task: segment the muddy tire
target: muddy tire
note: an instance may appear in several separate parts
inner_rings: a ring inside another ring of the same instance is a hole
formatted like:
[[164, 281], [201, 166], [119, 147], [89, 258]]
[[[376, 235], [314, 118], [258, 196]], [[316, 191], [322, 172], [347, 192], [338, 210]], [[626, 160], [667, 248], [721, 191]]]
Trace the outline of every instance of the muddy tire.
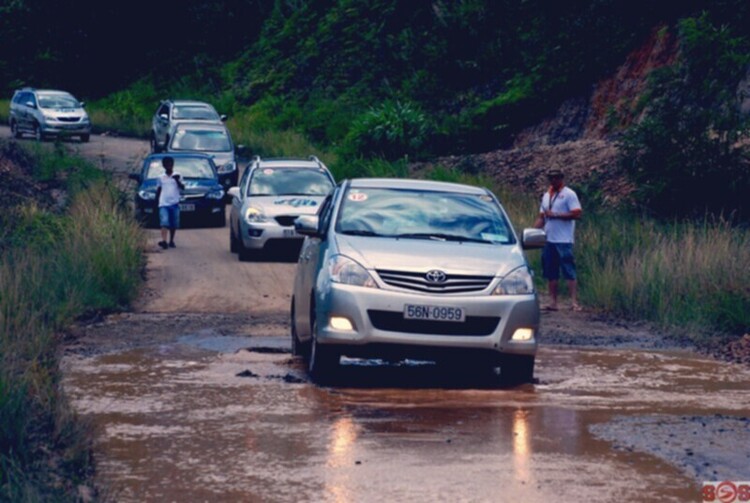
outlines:
[[295, 321], [295, 300], [293, 296], [291, 303], [290, 314], [290, 330], [292, 353], [293, 356], [301, 356], [307, 360], [309, 358], [311, 349], [309, 343], [304, 343], [300, 341], [297, 333]]
[[230, 252], [233, 253], [238, 253], [239, 249], [238, 240], [238, 238], [236, 237], [230, 222], [229, 239], [230, 237]]
[[150, 143], [150, 148], [153, 153], [160, 153], [161, 149], [158, 144], [156, 140], [155, 134], [151, 134], [150, 139], [149, 137]]
[[317, 340], [317, 321], [313, 320], [310, 355], [308, 361], [308, 372], [313, 381], [319, 384], [328, 383], [334, 376], [339, 367], [340, 355], [336, 348], [329, 345], [319, 344]]
[[535, 362], [535, 357], [526, 355], [514, 355], [512, 356], [506, 356], [503, 360], [501, 366], [501, 379], [506, 382], [511, 383], [528, 383], [533, 382], [533, 377]]
[[22, 138], [22, 134], [18, 128], [18, 125], [16, 121], [12, 121], [10, 125], [11, 133], [12, 137], [18, 139]]
[[222, 228], [226, 226], [226, 217], [225, 213], [222, 207], [222, 211], [217, 214], [213, 217], [213, 226], [218, 228]]
[[39, 124], [34, 124], [33, 133], [34, 138], [37, 142], [41, 142], [44, 141], [44, 135]]
[[255, 250], [247, 248], [241, 238], [237, 238], [238, 252], [238, 258], [240, 262], [248, 262], [252, 261], [257, 258], [259, 252]]

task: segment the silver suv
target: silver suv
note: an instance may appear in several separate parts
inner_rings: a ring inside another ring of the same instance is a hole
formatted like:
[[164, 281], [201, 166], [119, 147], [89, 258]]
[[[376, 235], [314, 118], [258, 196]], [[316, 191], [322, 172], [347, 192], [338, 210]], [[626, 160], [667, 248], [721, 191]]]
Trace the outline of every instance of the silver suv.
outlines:
[[204, 102], [188, 100], [163, 100], [160, 104], [152, 120], [152, 130], [150, 139], [152, 152], [160, 152], [166, 149], [169, 142], [169, 133], [176, 123], [186, 121], [203, 121], [219, 123], [227, 120], [227, 115], [219, 115], [213, 106]]
[[304, 237], [294, 230], [294, 220], [301, 215], [315, 215], [323, 201], [335, 186], [334, 178], [326, 166], [316, 156], [311, 156], [307, 159], [262, 159], [256, 156], [244, 172], [238, 187], [229, 188], [229, 194], [232, 199], [230, 214], [230, 250], [238, 255], [239, 261], [248, 261], [257, 256], [274, 244], [293, 244], [300, 245]]
[[21, 138], [24, 133], [33, 135], [39, 142], [48, 136], [78, 136], [82, 142], [88, 142], [90, 137], [91, 125], [88, 115], [84, 109], [84, 103], [80, 102], [68, 92], [56, 90], [42, 90], [31, 88], [24, 88], [15, 91], [10, 104], [9, 123], [12, 134], [15, 138]]

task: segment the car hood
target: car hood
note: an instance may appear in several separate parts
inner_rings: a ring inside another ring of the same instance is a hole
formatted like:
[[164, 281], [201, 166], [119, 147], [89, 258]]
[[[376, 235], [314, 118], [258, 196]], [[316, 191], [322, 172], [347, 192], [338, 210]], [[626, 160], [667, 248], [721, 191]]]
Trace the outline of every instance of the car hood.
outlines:
[[496, 276], [503, 277], [513, 270], [527, 263], [519, 245], [509, 245], [460, 242], [448, 242], [429, 240], [385, 238], [373, 237], [336, 235], [336, 242], [339, 253], [354, 259], [368, 269], [375, 270], [381, 269], [408, 272], [426, 272], [437, 268], [449, 274]]
[[[215, 190], [223, 189], [223, 187], [219, 184], [217, 180], [211, 179], [187, 179], [182, 182], [185, 184], [184, 194], [201, 194]], [[157, 179], [147, 179], [140, 185], [139, 190], [153, 191], [157, 191]]]
[[218, 167], [230, 162], [235, 162], [235, 157], [233, 152], [220, 152], [200, 151], [200, 152], [209, 156], [213, 159], [216, 166]]
[[252, 196], [247, 199], [245, 205], [246, 207], [251, 205], [261, 209], [265, 214], [270, 216], [285, 215], [315, 215], [326, 196], [288, 195], [280, 195], [278, 196]]
[[54, 117], [58, 119], [63, 118], [73, 118], [88, 117], [86, 112], [83, 108], [77, 107], [79, 108], [47, 108], [43, 109], [43, 113], [50, 116]]

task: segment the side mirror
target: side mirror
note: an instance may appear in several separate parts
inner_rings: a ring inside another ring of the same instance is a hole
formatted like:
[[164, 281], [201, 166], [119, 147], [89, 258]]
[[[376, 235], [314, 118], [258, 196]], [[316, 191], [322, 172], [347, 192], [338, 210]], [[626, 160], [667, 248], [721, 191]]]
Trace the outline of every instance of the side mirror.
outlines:
[[535, 249], [544, 247], [546, 243], [546, 233], [543, 229], [529, 228], [523, 229], [522, 245], [524, 249]]
[[165, 121], [169, 120], [168, 119], [168, 115], [166, 114], [161, 114], [160, 113], [159, 118]]
[[33, 102], [29, 101], [25, 103], [26, 106], [30, 108], [36, 109], [36, 105]]
[[84, 108], [86, 104], [84, 103], [86, 102], [81, 102], [79, 103], [80, 107], [80, 108]]
[[128, 178], [137, 182], [139, 182], [141, 181], [140, 176], [138, 173], [130, 173], [128, 176]]
[[320, 234], [318, 230], [319, 222], [318, 216], [312, 215], [304, 215], [299, 217], [294, 221], [294, 225], [295, 229], [299, 234], [307, 236], [319, 236]]
[[233, 186], [227, 190], [227, 195], [230, 197], [239, 199], [240, 197], [240, 192], [239, 187], [235, 186]]
[[221, 116], [220, 114], [220, 119], [222, 122], [226, 122], [227, 120], [227, 115], [223, 114]]

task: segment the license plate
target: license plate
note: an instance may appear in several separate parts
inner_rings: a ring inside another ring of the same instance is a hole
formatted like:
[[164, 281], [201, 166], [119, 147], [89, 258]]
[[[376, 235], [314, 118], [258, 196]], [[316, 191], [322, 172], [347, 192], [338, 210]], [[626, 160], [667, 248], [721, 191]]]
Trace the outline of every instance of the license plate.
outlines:
[[183, 211], [188, 212], [195, 211], [195, 205], [193, 204], [180, 204], [180, 210]]
[[404, 305], [404, 318], [409, 319], [438, 321], [465, 322], [465, 313], [464, 309], [456, 307], [417, 305]]
[[291, 228], [293, 229], [283, 229], [283, 237], [295, 237], [299, 236], [295, 229]]

